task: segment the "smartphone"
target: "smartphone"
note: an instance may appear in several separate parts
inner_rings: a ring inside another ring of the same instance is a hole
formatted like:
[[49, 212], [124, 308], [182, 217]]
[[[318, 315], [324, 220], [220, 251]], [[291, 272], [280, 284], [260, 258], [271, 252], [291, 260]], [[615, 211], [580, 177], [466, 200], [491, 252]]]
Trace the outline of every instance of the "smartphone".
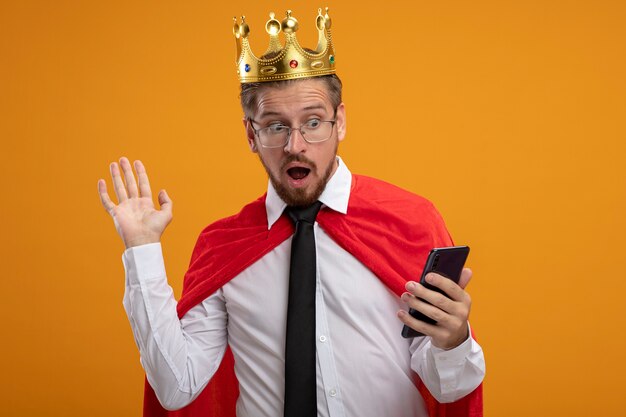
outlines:
[[[428, 257], [419, 282], [427, 288], [447, 296], [444, 291], [427, 283], [425, 280], [426, 275], [432, 271], [458, 283], [466, 260], [469, 254], [469, 246], [453, 246], [455, 247], [436, 248], [432, 249]], [[410, 308], [408, 314], [419, 320], [436, 325], [436, 321], [418, 311]], [[402, 330], [401, 335], [406, 338], [410, 338], [424, 335], [416, 331], [405, 325]]]

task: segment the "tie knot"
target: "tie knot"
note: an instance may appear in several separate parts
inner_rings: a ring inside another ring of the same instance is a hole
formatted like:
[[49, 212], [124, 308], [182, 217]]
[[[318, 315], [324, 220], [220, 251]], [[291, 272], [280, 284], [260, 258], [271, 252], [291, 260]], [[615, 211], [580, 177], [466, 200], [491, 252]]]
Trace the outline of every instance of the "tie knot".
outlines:
[[299, 222], [304, 221], [313, 224], [318, 213], [321, 207], [322, 203], [318, 201], [307, 207], [289, 207], [287, 212], [292, 221], [297, 224]]

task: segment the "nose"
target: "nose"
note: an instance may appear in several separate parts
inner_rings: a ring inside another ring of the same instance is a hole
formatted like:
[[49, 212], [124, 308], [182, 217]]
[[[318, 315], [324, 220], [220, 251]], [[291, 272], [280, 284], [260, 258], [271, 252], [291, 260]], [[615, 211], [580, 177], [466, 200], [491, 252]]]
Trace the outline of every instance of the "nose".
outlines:
[[300, 130], [298, 129], [292, 129], [286, 145], [284, 149], [286, 153], [290, 153], [295, 154], [303, 152], [306, 150], [307, 143], [304, 138]]

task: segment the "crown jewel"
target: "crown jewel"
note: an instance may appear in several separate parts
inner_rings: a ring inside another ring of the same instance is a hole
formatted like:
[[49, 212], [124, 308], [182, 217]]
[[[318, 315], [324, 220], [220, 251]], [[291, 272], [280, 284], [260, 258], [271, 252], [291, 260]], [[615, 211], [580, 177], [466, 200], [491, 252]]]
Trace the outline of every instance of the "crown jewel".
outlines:
[[[299, 44], [296, 35], [299, 25], [297, 19], [291, 15], [291, 10], [286, 11], [286, 17], [280, 22], [275, 18], [275, 14], [271, 12], [265, 28], [270, 38], [268, 48], [260, 58], [256, 57], [251, 50], [249, 42], [250, 29], [243, 15], [239, 24], [234, 17], [233, 33], [235, 37], [237, 48], [237, 72], [241, 83], [262, 82], [321, 76], [335, 73], [335, 54], [330, 31], [331, 21], [326, 7], [326, 13], [322, 16], [322, 10], [318, 8], [318, 15], [316, 19], [316, 26], [318, 30], [318, 44], [315, 50], [304, 49]], [[285, 42], [284, 47], [279, 38], [280, 31], [285, 34]]]

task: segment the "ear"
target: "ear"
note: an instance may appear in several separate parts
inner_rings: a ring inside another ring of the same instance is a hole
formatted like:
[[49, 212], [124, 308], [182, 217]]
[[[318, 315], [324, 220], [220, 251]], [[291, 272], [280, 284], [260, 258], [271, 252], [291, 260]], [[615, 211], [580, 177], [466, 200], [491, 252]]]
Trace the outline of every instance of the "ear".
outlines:
[[255, 138], [254, 130], [252, 129], [251, 122], [244, 117], [242, 120], [246, 134], [247, 139], [250, 149], [253, 153], [257, 153], [258, 151]]
[[337, 107], [336, 122], [338, 134], [338, 141], [342, 141], [345, 137], [346, 133], [346, 117], [345, 106], [343, 102]]

